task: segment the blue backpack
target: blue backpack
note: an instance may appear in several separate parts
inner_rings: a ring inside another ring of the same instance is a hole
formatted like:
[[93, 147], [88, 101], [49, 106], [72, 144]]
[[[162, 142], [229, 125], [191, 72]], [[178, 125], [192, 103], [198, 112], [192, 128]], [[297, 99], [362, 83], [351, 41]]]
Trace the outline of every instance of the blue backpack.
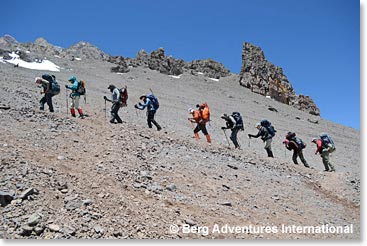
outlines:
[[274, 137], [276, 132], [277, 132], [273, 126], [272, 127], [271, 122], [265, 119], [260, 122], [261, 126], [266, 127], [271, 137]]
[[158, 110], [159, 106], [159, 103], [157, 98], [152, 94], [148, 94], [146, 97], [150, 100], [151, 100], [153, 107], [155, 110]]
[[320, 138], [322, 142], [322, 146], [325, 148], [330, 147], [330, 152], [332, 152], [336, 150], [335, 144], [334, 143], [330, 136], [327, 135], [329, 134], [323, 133], [320, 136]]
[[50, 81], [50, 90], [52, 94], [56, 95], [60, 93], [60, 85], [57, 83], [56, 78], [54, 75], [44, 74], [43, 73], [42, 78], [48, 81], [49, 83]]

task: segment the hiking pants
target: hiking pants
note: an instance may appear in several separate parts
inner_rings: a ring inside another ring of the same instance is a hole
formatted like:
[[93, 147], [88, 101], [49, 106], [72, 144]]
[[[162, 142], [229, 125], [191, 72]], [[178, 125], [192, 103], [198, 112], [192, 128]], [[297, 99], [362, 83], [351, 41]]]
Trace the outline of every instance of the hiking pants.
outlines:
[[73, 108], [79, 109], [79, 104], [80, 96], [71, 96], [71, 100], [72, 99], [70, 107]]
[[326, 149], [324, 149], [321, 154], [322, 159], [325, 169], [325, 171], [335, 171], [335, 170], [334, 166], [330, 163], [329, 158], [329, 154], [330, 154], [328, 150]]
[[204, 135], [208, 135], [207, 128], [206, 130], [206, 125], [201, 123], [198, 123], [195, 129], [194, 128], [194, 133], [199, 133], [197, 132], [202, 131]]
[[43, 98], [40, 101], [40, 109], [43, 110], [44, 110], [44, 105], [46, 102], [49, 108], [50, 112], [54, 112], [52, 100], [52, 97], [55, 95], [51, 93], [45, 93]]
[[230, 138], [233, 143], [235, 146], [235, 148], [239, 148], [240, 147], [237, 139], [237, 135], [240, 129], [239, 128], [235, 128], [231, 130], [233, 131], [232, 132]]
[[113, 123], [114, 123], [116, 119], [118, 123], [122, 123], [122, 121], [118, 114], [119, 109], [121, 108], [121, 104], [119, 103], [113, 103], [111, 109], [111, 118], [110, 122]]
[[303, 155], [303, 151], [301, 150], [294, 150], [293, 154], [292, 159], [294, 163], [294, 164], [298, 164], [297, 159], [299, 156], [301, 160], [305, 167], [309, 167], [309, 166]]
[[268, 138], [270, 139], [265, 140], [265, 147], [264, 147], [268, 155], [268, 157], [274, 157], [273, 154], [271, 147], [272, 139], [273, 138]]
[[157, 130], [161, 130], [161, 128], [159, 124], [155, 121], [154, 117], [156, 112], [155, 110], [150, 110], [152, 111], [147, 111], [147, 119], [148, 127], [151, 128], [152, 128], [152, 122], [157, 128]]

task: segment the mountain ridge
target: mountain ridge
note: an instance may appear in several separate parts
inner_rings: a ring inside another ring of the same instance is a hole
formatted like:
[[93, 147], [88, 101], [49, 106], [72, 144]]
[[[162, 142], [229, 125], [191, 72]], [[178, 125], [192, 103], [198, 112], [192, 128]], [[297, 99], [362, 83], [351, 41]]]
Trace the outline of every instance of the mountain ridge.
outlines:
[[[84, 41], [81, 41], [65, 49], [51, 45], [43, 38], [37, 38], [34, 44], [30, 43], [22, 44], [16, 41], [11, 35], [6, 35], [0, 38], [0, 48], [13, 48], [18, 47], [52, 56], [56, 55], [73, 60], [75, 57], [85, 59], [104, 60], [116, 65], [111, 68], [111, 72], [120, 73], [129, 73], [129, 67], [143, 66], [160, 72], [164, 74], [177, 76], [185, 72], [195, 75], [202, 73], [207, 76], [216, 79], [228, 76], [233, 73], [221, 63], [211, 59], [201, 60], [194, 60], [189, 62], [171, 57], [173, 56], [166, 57], [164, 48], [159, 48], [149, 54], [143, 49], [138, 52], [135, 58], [124, 57], [120, 55], [116, 56], [111, 56], [104, 52], [94, 45]], [[242, 53], [242, 65], [239, 77], [239, 83], [253, 92], [272, 98], [278, 101], [292, 106], [300, 110], [308, 112], [314, 115], [320, 115], [320, 110], [310, 96], [301, 94], [297, 95], [294, 90], [291, 84], [283, 73], [282, 68], [278, 67], [267, 61], [262, 49], [244, 41]]]

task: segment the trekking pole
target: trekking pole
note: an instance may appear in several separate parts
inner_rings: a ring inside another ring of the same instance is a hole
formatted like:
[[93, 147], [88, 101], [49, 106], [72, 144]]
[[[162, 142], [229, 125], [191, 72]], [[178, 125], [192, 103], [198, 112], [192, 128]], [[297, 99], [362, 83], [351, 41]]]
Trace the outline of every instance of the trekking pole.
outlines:
[[225, 129], [222, 129], [226, 138], [226, 139], [228, 143], [228, 147], [230, 147], [230, 143], [226, 134]]
[[106, 113], [107, 115], [106, 108], [106, 99], [105, 102], [105, 122], [106, 120]]
[[66, 95], [65, 93], [66, 97], [66, 114], [68, 117], [68, 104], [69, 106], [68, 101], [68, 93], [66, 88]]
[[85, 104], [87, 104], [86, 93], [84, 96], [84, 100]]

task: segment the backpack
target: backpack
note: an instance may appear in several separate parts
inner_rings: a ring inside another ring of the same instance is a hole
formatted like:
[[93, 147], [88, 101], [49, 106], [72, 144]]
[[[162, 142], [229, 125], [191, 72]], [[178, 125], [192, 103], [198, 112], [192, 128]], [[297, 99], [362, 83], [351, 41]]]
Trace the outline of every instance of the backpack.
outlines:
[[152, 104], [154, 109], [157, 110], [159, 107], [159, 102], [157, 98], [152, 94], [148, 94], [146, 97], [151, 100]]
[[271, 122], [265, 119], [260, 122], [261, 126], [265, 127], [268, 131], [268, 132], [272, 138], [273, 137], [274, 137], [276, 132], [277, 132], [273, 126], [272, 127]]
[[122, 106], [127, 106], [127, 101], [128, 97], [127, 86], [124, 87], [120, 89], [119, 88], [120, 96], [120, 100], [122, 104]]
[[325, 148], [329, 148], [330, 146], [330, 153], [335, 151], [336, 149], [335, 145], [333, 141], [326, 133], [322, 133], [320, 136], [320, 138], [322, 142], [322, 147]]
[[205, 102], [199, 106], [202, 108], [201, 112], [201, 116], [204, 121], [206, 122], [210, 121], [210, 112], [208, 104]]
[[232, 115], [233, 118], [235, 119], [236, 123], [235, 127], [240, 128], [238, 129], [244, 130], [244, 127], [242, 117], [239, 112], [233, 112]]
[[306, 144], [299, 138], [298, 137], [294, 137], [293, 139], [297, 144], [299, 149], [303, 149], [306, 148]]
[[52, 94], [57, 95], [60, 93], [60, 85], [57, 83], [56, 78], [54, 75], [53, 75], [46, 74], [42, 75], [42, 78], [48, 81], [49, 83], [50, 81], [50, 90]]
[[78, 83], [78, 87], [76, 91], [78, 93], [81, 95], [85, 95], [86, 93], [86, 85], [85, 87], [86, 82], [82, 80], [81, 79]]

